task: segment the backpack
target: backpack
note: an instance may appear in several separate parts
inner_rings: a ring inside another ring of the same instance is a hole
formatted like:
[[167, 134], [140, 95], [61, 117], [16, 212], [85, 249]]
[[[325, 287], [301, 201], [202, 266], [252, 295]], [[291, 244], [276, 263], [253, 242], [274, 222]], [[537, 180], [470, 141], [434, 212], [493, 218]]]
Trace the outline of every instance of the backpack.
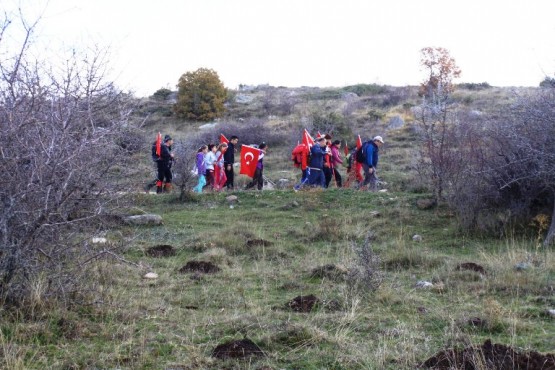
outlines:
[[309, 152], [305, 144], [298, 144], [293, 150], [291, 154], [291, 159], [295, 167], [300, 168], [304, 170], [308, 164], [309, 162]]
[[344, 164], [346, 166], [347, 170], [350, 170], [352, 168], [353, 162], [353, 158], [355, 155], [355, 153], [349, 153], [345, 159]]
[[159, 160], [159, 158], [157, 154], [156, 153], [156, 140], [152, 145], [152, 150], [151, 148], [152, 154], [151, 152], [152, 160], [155, 162]]
[[367, 142], [366, 142], [362, 144], [361, 148], [356, 150], [355, 155], [356, 161], [359, 163], [365, 163], [366, 161], [366, 148]]

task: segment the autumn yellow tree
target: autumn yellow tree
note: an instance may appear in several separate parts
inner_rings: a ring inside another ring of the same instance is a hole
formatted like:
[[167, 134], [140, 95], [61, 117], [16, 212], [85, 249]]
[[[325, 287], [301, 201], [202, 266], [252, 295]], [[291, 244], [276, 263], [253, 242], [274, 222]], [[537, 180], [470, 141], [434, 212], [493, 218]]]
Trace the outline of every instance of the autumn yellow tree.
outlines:
[[421, 83], [419, 94], [435, 101], [444, 101], [454, 89], [453, 79], [460, 77], [461, 71], [447, 49], [440, 47], [426, 47], [421, 50], [421, 65], [426, 70], [427, 74], [425, 81]]
[[217, 73], [213, 69], [200, 68], [195, 71], [186, 73], [181, 76], [178, 83], [178, 93], [177, 102], [174, 107], [175, 113], [180, 117], [195, 120], [204, 121], [208, 121], [223, 115], [225, 109], [224, 104], [227, 95], [226, 90]]

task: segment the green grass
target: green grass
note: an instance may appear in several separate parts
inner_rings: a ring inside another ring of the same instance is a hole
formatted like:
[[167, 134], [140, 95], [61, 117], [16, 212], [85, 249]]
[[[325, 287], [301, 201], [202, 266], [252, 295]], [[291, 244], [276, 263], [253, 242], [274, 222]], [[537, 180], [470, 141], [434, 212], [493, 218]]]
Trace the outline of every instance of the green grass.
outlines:
[[[514, 237], [502, 239], [471, 236], [461, 232], [453, 213], [442, 205], [427, 211], [417, 208], [417, 200], [430, 197], [412, 169], [418, 143], [410, 126], [386, 134], [387, 144], [381, 153], [379, 176], [386, 183], [387, 193], [373, 193], [333, 188], [323, 191], [266, 190], [233, 192], [240, 200], [231, 209], [223, 193], [195, 195], [187, 202], [178, 202], [175, 195], [134, 195], [132, 213], [155, 213], [163, 216], [163, 225], [155, 227], [117, 226], [106, 235], [116, 245], [122, 245], [122, 257], [133, 264], [118, 260], [103, 261], [96, 266], [95, 287], [100, 293], [92, 304], [68, 308], [43, 306], [30, 318], [0, 307], [0, 368], [19, 369], [167, 369], [410, 369], [445, 347], [465, 343], [482, 343], [485, 339], [527, 350], [555, 352], [555, 321], [545, 311], [555, 307], [553, 288], [555, 280], [555, 252], [537, 247], [536, 241]], [[355, 249], [363, 246], [368, 233], [372, 233], [371, 248], [380, 260], [381, 284], [376, 290], [366, 290], [348, 274], [363, 265]], [[246, 337], [253, 340], [267, 356], [242, 360], [217, 360], [210, 355], [218, 344]], [[299, 180], [300, 171], [291, 167], [288, 146], [270, 148], [266, 163], [266, 175], [272, 179]], [[471, 102], [476, 109], [486, 111], [511, 100], [506, 90], [494, 88], [487, 91], [460, 91], [455, 99]], [[295, 297], [311, 293], [326, 303], [309, 313], [293, 312], [286, 304]], [[178, 273], [188, 261], [209, 261], [222, 269], [216, 274]], [[147, 257], [147, 248], [162, 244], [174, 246], [176, 255], [166, 258]], [[385, 123], [363, 121], [358, 128], [364, 137], [385, 132]], [[313, 270], [331, 264], [348, 273], [340, 278], [324, 274], [313, 276]], [[462, 262], [475, 262], [487, 270], [487, 276], [455, 268]], [[137, 173], [149, 180], [151, 163], [146, 155]], [[527, 271], [515, 272], [514, 265], [527, 260], [532, 267]], [[177, 123], [170, 121], [169, 132], [187, 136]], [[307, 97], [328, 99], [338, 94], [333, 90]], [[431, 289], [417, 289], [419, 279], [435, 283]], [[467, 324], [470, 318], [482, 318], [484, 325], [477, 327]], [[141, 277], [150, 270], [160, 277], [150, 281]], [[364, 115], [371, 107], [362, 107], [354, 115]], [[246, 180], [242, 175], [237, 178], [238, 189]], [[412, 241], [415, 234], [422, 235], [422, 242]]]
[[[472, 239], [458, 233], [455, 220], [440, 209], [421, 211], [414, 204], [421, 195], [409, 193], [373, 193], [331, 189], [324, 192], [311, 191], [295, 193], [291, 191], [236, 192], [240, 202], [231, 210], [223, 194], [203, 194], [194, 202], [179, 204], [172, 195], [139, 197], [139, 207], [145, 211], [163, 214], [164, 226], [121, 229], [120, 235], [128, 235], [124, 258], [150, 267], [159, 274], [158, 280], [142, 280], [143, 271], [124, 263], [104, 265], [103, 299], [98, 304], [81, 310], [48, 312], [38, 321], [4, 320], [2, 327], [3, 352], [12, 356], [3, 363], [25, 368], [83, 368], [87, 367], [143, 369], [172, 367], [217, 369], [222, 368], [298, 368], [317, 369], [410, 368], [461, 336], [477, 343], [489, 338], [497, 342], [540, 351], [553, 351], [554, 320], [542, 314], [548, 307], [555, 274], [553, 251], [538, 253], [531, 242], [514, 240], [503, 243], [494, 240]], [[384, 281], [375, 292], [350, 292], [344, 280], [311, 277], [312, 269], [328, 264], [351, 268], [359, 263], [352, 247], [361, 244], [369, 231], [374, 232], [373, 249], [381, 258]], [[241, 360], [218, 360], [211, 357], [211, 352], [219, 343], [245, 337], [252, 339], [266, 354], [265, 358]], [[285, 306], [295, 296], [313, 294], [322, 300], [340, 302], [340, 310], [319, 309], [309, 313], [295, 313]], [[190, 260], [204, 260], [217, 264], [223, 271], [192, 278], [192, 274], [179, 274], [178, 269]], [[156, 244], [171, 244], [178, 252], [170, 258], [147, 258], [145, 249]], [[455, 271], [456, 264], [469, 261], [480, 263], [489, 273], [484, 279], [471, 271]], [[515, 272], [512, 266], [523, 258], [535, 258], [536, 266], [529, 271]], [[415, 284], [420, 279], [444, 285], [441, 289], [416, 289]], [[464, 324], [468, 316], [486, 319], [486, 327], [476, 328]], [[256, 239], [271, 242], [264, 246], [248, 246], [247, 241]], [[422, 242], [412, 242], [412, 234], [423, 235]], [[372, 217], [370, 211], [380, 211], [380, 217]]]

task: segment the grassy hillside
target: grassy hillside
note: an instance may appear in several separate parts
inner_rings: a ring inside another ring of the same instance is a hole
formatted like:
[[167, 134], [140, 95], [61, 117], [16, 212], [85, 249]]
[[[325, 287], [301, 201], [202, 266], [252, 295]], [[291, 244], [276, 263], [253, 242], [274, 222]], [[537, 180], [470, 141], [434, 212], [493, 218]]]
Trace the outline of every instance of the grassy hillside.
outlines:
[[[426, 210], [422, 203], [429, 197], [413, 173], [413, 154], [418, 144], [411, 124], [410, 106], [418, 100], [409, 88], [398, 102], [383, 105], [390, 92], [378, 90], [361, 96], [346, 120], [352, 133], [383, 134], [387, 142], [381, 154], [380, 178], [387, 183], [385, 192], [372, 193], [347, 189], [235, 191], [238, 201], [231, 203], [225, 198], [231, 193], [202, 194], [180, 203], [175, 194], [161, 195], [131, 194], [133, 207], [121, 211], [126, 214], [156, 213], [163, 217], [163, 226], [130, 226], [116, 223], [103, 235], [122, 255], [98, 265], [97, 288], [102, 296], [90, 305], [66, 308], [42, 307], [25, 318], [3, 310], [0, 337], [1, 367], [18, 369], [412, 369], [442, 349], [483, 343], [486, 339], [524, 351], [555, 352], [555, 320], [548, 310], [555, 308], [555, 255], [552, 249], [541, 248], [535, 237], [477, 237], [461, 232], [453, 213], [442, 205]], [[302, 118], [315, 113], [341, 111], [347, 103], [339, 89], [295, 91], [300, 101], [289, 114], [271, 117], [268, 124], [284, 127], [303, 127]], [[493, 89], [487, 91], [458, 91], [455, 100], [481, 112], [510, 100], [510, 91]], [[288, 162], [290, 142], [270, 149], [266, 165], [268, 178], [297, 180], [300, 174]], [[219, 359], [215, 350], [220, 344], [249, 338], [261, 351], [244, 358]], [[152, 132], [162, 129], [184, 139], [197, 132], [198, 124], [188, 125], [169, 120], [149, 123]], [[252, 91], [253, 103], [231, 107], [229, 120], [260, 110], [265, 92]], [[407, 124], [400, 129], [388, 129], [387, 117], [400, 114]], [[144, 171], [148, 173], [148, 159], [138, 159]], [[155, 280], [143, 278], [148, 271], [159, 275]]]

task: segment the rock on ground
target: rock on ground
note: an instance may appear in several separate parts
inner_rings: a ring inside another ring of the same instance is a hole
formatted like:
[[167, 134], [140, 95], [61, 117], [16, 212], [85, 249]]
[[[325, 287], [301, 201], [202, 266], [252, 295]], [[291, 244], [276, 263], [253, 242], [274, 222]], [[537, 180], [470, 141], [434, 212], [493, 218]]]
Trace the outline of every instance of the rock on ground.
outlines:
[[140, 215], [128, 216], [124, 218], [125, 223], [129, 224], [130, 225], [162, 225], [162, 217], [158, 215], [154, 214], [143, 214], [145, 215]]

